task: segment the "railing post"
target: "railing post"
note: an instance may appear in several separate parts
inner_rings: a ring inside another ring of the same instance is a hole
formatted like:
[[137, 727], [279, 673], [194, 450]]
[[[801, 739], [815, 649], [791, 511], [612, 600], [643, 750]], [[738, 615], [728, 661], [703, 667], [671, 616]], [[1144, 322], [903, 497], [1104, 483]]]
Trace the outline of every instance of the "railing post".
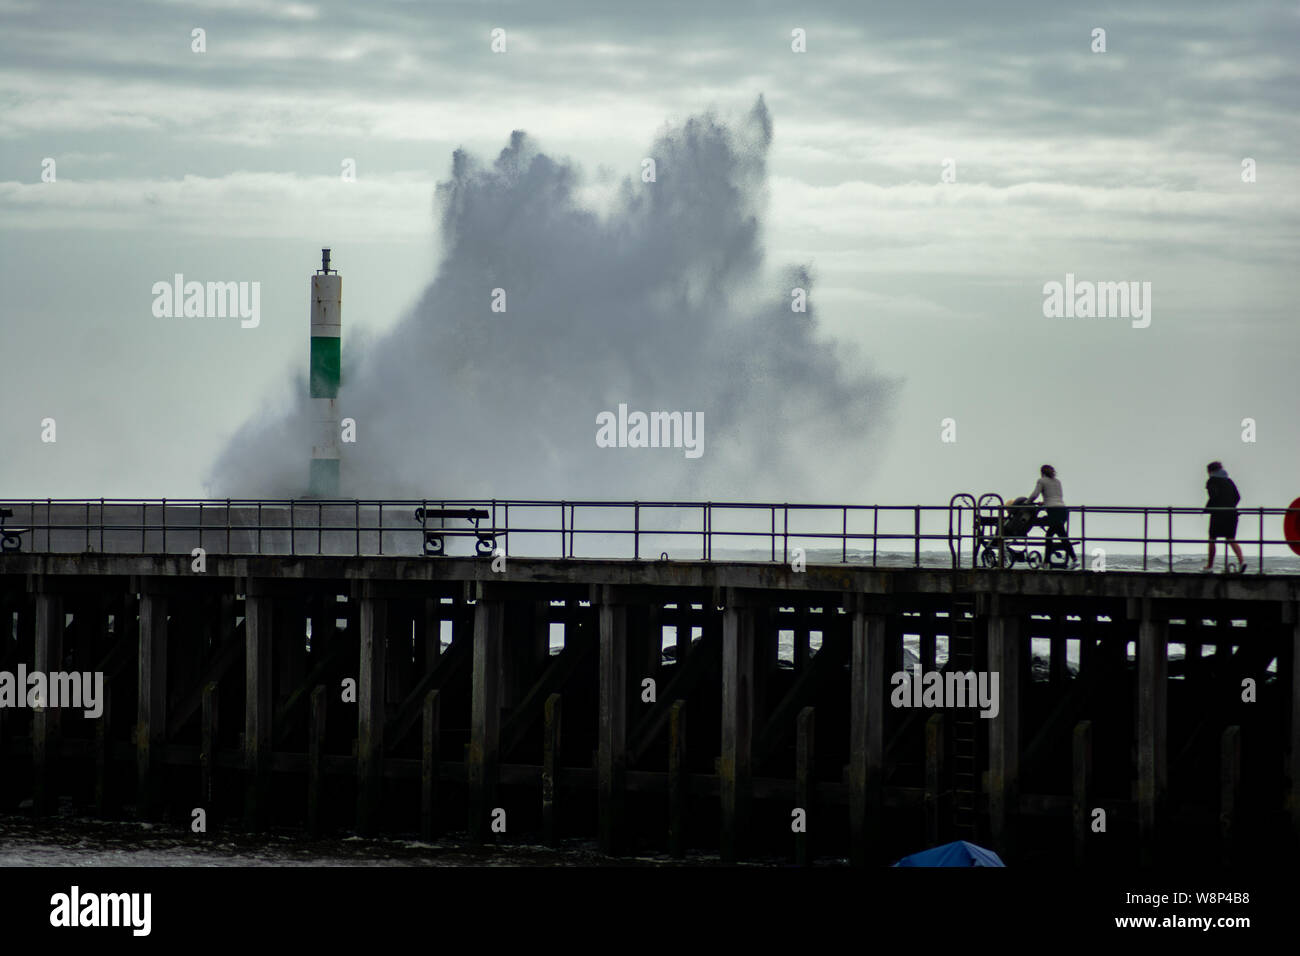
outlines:
[[1262, 573], [1263, 569], [1264, 526], [1264, 513], [1265, 509], [1262, 506], [1259, 510], [1259, 529], [1258, 550], [1257, 573]]
[[1167, 510], [1167, 544], [1168, 552], [1167, 556], [1168, 564], [1168, 569], [1171, 573], [1174, 569], [1173, 558], [1173, 547], [1172, 522], [1173, 510], [1171, 506]]
[[639, 560], [639, 503], [634, 502], [634, 560]]
[[712, 561], [712, 502], [706, 502], [706, 519], [707, 529], [706, 536], [707, 560]]
[[770, 507], [770, 526], [771, 530], [770, 534], [771, 548], [771, 561], [775, 563], [775, 543], [776, 533], [775, 504]]
[[702, 560], [708, 560], [709, 556], [708, 542], [709, 538], [709, 520], [708, 522], [709, 511], [707, 502], [702, 509]]
[[1143, 512], [1143, 571], [1147, 570], [1148, 565], [1147, 556], [1149, 532], [1149, 509], [1144, 505]]
[[914, 567], [920, 567], [920, 549], [921, 517], [921, 507], [918, 505], [914, 507]]

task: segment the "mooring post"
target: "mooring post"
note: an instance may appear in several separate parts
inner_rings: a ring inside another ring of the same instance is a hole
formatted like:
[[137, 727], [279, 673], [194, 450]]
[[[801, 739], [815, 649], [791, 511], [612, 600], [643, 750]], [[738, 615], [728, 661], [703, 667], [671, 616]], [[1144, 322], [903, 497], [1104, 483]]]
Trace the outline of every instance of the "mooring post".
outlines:
[[469, 828], [471, 839], [481, 843], [487, 841], [496, 799], [500, 728], [499, 690], [504, 617], [504, 603], [488, 586], [470, 583], [475, 595], [471, 705], [471, 732], [468, 752]]
[[926, 749], [926, 783], [925, 798], [927, 839], [930, 846], [939, 846], [943, 832], [944, 803], [943, 796], [944, 752], [944, 715], [936, 712], [927, 719], [925, 731]]
[[319, 836], [322, 830], [322, 811], [324, 795], [324, 747], [327, 729], [327, 688], [324, 684], [313, 687], [310, 698], [310, 713], [308, 731], [308, 800], [307, 813], [309, 834], [314, 837]]
[[1236, 857], [1237, 809], [1239, 801], [1241, 760], [1241, 733], [1239, 725], [1226, 727], [1221, 737], [1220, 758], [1220, 806], [1219, 818], [1222, 862], [1226, 865], [1234, 864]]
[[426, 694], [423, 705], [422, 722], [421, 799], [421, 837], [426, 840], [434, 838], [439, 832], [437, 813], [439, 789], [441, 737], [440, 732], [441, 701], [439, 689], [433, 689]]
[[[46, 676], [46, 696], [33, 711], [32, 742], [34, 796], [33, 803], [35, 812], [38, 816], [51, 809], [56, 802], [59, 776], [59, 755], [61, 748], [61, 701], [51, 700], [51, 674], [62, 669], [64, 617], [62, 596], [50, 590], [52, 582], [40, 575], [36, 582], [35, 650], [34, 670]], [[19, 688], [19, 694], [28, 694], [28, 688]]]
[[799, 712], [796, 722], [796, 750], [795, 799], [796, 809], [803, 811], [803, 830], [795, 832], [795, 861], [797, 866], [809, 866], [813, 858], [810, 829], [815, 826], [814, 759], [814, 708], [808, 705]]
[[1093, 733], [1091, 721], [1084, 720], [1077, 723], [1072, 734], [1072, 818], [1074, 841], [1074, 864], [1079, 867], [1085, 866], [1089, 859], [1089, 843], [1092, 809], [1091, 803], [1093, 790]]
[[747, 827], [752, 783], [752, 754], [755, 646], [755, 610], [743, 603], [745, 598], [738, 589], [727, 588], [724, 594], [725, 608], [723, 615], [721, 750], [719, 766], [721, 809], [721, 855], [724, 862], [735, 862], [739, 857]]
[[1150, 866], [1154, 861], [1158, 836], [1158, 818], [1162, 809], [1167, 780], [1166, 722], [1167, 718], [1167, 623], [1154, 617], [1150, 598], [1130, 599], [1130, 619], [1139, 618], [1137, 655], [1138, 667], [1137, 749], [1138, 753], [1138, 812], [1140, 856], [1142, 866]]
[[600, 586], [592, 596], [599, 608], [599, 711], [597, 773], [600, 847], [603, 853], [617, 854], [622, 848], [627, 752], [627, 608], [622, 598], [611, 588]]
[[157, 814], [162, 790], [163, 754], [167, 733], [167, 602], [166, 596], [150, 589], [157, 587], [154, 582], [144, 581], [140, 596], [138, 661], [138, 716], [136, 742], [139, 813], [149, 820]]
[[850, 750], [848, 766], [851, 861], [857, 867], [876, 861], [882, 851], [883, 820], [884, 722], [884, 704], [886, 691], [887, 633], [888, 618], [861, 595], [856, 595], [852, 606], [850, 680]]
[[686, 840], [685, 835], [688, 789], [686, 750], [686, 701], [678, 699], [671, 704], [669, 720], [668, 787], [669, 807], [669, 855], [675, 859], [684, 859]]
[[988, 670], [999, 674], [1000, 699], [996, 716], [989, 718], [989, 816], [991, 842], [1005, 860], [1015, 854], [1015, 822], [1019, 814], [1020, 715], [1021, 647], [1019, 619], [1000, 603], [997, 594], [988, 598]]
[[203, 688], [201, 702], [200, 798], [202, 806], [206, 808], [210, 819], [213, 815], [213, 784], [216, 768], [216, 752], [218, 737], [218, 705], [219, 699], [217, 682], [208, 682]]
[[253, 830], [259, 830], [269, 821], [271, 772], [273, 659], [272, 652], [274, 603], [270, 596], [260, 592], [263, 583], [251, 578], [245, 585], [245, 716], [244, 724], [245, 812], [246, 825]]
[[358, 805], [357, 811], [358, 829], [362, 835], [372, 834], [377, 826], [382, 800], [382, 784], [383, 736], [385, 716], [385, 691], [387, 662], [388, 600], [374, 593], [368, 582], [362, 582], [359, 619], [360, 653], [357, 695], [358, 706], [357, 753]]
[[551, 847], [558, 846], [558, 829], [556, 815], [556, 795], [558, 774], [560, 767], [561, 737], [561, 694], [553, 693], [547, 697], [544, 707], [542, 789], [542, 814], [544, 842]]

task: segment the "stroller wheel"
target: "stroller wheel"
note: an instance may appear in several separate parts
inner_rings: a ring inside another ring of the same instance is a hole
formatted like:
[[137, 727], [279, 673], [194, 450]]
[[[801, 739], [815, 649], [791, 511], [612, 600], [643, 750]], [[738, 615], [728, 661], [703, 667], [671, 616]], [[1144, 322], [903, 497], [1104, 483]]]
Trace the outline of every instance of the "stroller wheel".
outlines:
[[981, 562], [985, 568], [993, 568], [998, 566], [998, 554], [995, 548], [985, 548], [981, 555]]
[[1037, 551], [1027, 551], [1026, 560], [1030, 568], [1035, 569], [1040, 569], [1043, 562], [1042, 555]]

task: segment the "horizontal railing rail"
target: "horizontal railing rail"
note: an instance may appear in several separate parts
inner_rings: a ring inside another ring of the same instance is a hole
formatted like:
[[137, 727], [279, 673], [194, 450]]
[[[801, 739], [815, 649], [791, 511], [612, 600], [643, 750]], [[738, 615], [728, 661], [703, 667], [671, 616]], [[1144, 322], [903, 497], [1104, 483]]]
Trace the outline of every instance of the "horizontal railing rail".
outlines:
[[[0, 546], [6, 552], [186, 553], [198, 548], [215, 553], [273, 555], [455, 555], [459, 538], [476, 555], [569, 558], [777, 561], [788, 564], [836, 562], [877, 566], [1015, 567], [1017, 553], [1029, 567], [1052, 563], [1040, 509], [1038, 523], [1022, 534], [1002, 534], [1014, 506], [958, 495], [950, 505], [864, 505], [797, 503], [491, 499], [0, 499]], [[1086, 570], [1177, 570], [1206, 554], [1208, 510], [1197, 506], [1069, 506], [1069, 538]], [[1282, 534], [1287, 508], [1237, 508], [1238, 539], [1251, 573], [1264, 573], [1266, 562], [1279, 572], [1300, 573], [1300, 559]], [[1234, 556], [1220, 539], [1224, 569]]]

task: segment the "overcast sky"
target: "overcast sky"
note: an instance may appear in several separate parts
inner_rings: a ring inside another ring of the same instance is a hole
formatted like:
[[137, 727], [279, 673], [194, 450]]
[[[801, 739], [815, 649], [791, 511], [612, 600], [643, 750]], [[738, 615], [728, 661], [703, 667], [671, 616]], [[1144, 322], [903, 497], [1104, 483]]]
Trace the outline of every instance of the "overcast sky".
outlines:
[[[1293, 3], [736, 3], [56, 2], [0, 0], [0, 497], [273, 495], [302, 493], [309, 453], [293, 443], [308, 354], [308, 281], [326, 245], [343, 277], [344, 412], [358, 419], [358, 444], [344, 446], [345, 493], [373, 496], [651, 497], [938, 504], [957, 491], [1027, 494], [1043, 461], [1057, 465], [1069, 504], [1202, 504], [1205, 462], [1221, 457], [1250, 505], [1284, 506], [1300, 493], [1298, 347], [1300, 7]], [[596, 413], [618, 406], [703, 413], [704, 452], [596, 447]], [[1151, 283], [1150, 321], [1045, 317], [1043, 286], [1070, 273], [1079, 281]], [[260, 282], [260, 320], [155, 317], [153, 283], [186, 280]], [[503, 316], [488, 309], [492, 287], [520, 290]], [[809, 288], [809, 312], [790, 312], [790, 287]], [[661, 164], [657, 183], [642, 182], [643, 158]], [[806, 53], [792, 51], [793, 30], [806, 31]], [[943, 442], [943, 419], [955, 419], [956, 442]], [[55, 419], [57, 441], [42, 441], [44, 419]], [[505, 30], [505, 52], [492, 51], [492, 30]]]

